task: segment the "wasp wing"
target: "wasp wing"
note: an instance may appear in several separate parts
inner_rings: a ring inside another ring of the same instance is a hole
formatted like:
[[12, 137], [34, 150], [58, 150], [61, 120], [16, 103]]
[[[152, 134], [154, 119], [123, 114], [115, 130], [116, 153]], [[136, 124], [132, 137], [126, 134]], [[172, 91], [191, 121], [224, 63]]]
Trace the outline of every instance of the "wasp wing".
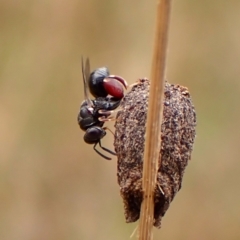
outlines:
[[85, 99], [87, 102], [88, 107], [90, 108], [94, 107], [93, 106], [92, 102], [89, 96], [89, 90], [87, 80], [89, 79], [90, 73], [90, 65], [89, 58], [86, 59], [85, 66], [84, 65], [84, 61], [82, 56], [82, 73], [84, 85], [84, 95]]

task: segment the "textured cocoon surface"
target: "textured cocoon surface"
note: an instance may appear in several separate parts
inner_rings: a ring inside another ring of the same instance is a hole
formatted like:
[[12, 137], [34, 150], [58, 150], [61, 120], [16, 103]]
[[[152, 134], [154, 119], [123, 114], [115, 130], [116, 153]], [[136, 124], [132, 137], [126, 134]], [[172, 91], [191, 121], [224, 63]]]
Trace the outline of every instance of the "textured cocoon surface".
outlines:
[[[180, 189], [184, 171], [190, 159], [196, 133], [195, 129], [196, 125], [196, 114], [187, 88], [177, 85], [170, 84], [165, 82], [164, 99], [163, 120], [161, 128], [161, 149], [158, 150], [161, 155], [162, 163], [158, 170], [157, 179], [154, 196], [154, 226], [160, 228], [161, 224], [161, 219], [168, 209], [171, 202], [176, 194]], [[122, 100], [115, 125], [115, 136], [114, 145], [118, 160], [118, 166], [117, 171], [118, 183], [120, 187], [120, 193], [123, 199], [126, 222], [133, 222], [139, 219], [142, 199], [142, 177], [145, 129], [150, 82], [146, 79], [141, 79]]]

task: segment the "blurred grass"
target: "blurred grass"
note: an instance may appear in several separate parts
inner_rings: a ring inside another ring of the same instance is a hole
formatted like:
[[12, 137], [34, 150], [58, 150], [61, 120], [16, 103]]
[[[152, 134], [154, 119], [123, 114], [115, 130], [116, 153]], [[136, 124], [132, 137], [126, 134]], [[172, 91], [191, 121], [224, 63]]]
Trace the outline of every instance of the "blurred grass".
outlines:
[[[113, 73], [124, 76], [131, 84], [140, 77], [149, 76], [155, 15], [154, 1], [87, 1], [12, 1], [1, 0], [0, 5], [0, 138], [0, 240], [57, 239], [127, 239], [137, 224], [125, 224], [116, 178], [116, 160], [109, 162], [102, 159], [82, 140], [83, 134], [77, 124], [76, 118], [83, 95], [80, 64], [81, 55], [90, 57], [92, 68], [107, 65]], [[238, 184], [240, 180], [239, 146], [240, 138], [239, 130], [240, 113], [238, 109], [240, 89], [240, 49], [238, 24], [240, 20], [239, 12], [240, 2], [235, 0], [229, 2], [223, 1], [174, 1], [170, 30], [167, 72], [167, 80], [189, 87], [198, 115], [197, 137], [192, 159], [186, 171], [183, 187], [174, 201], [163, 220], [162, 229], [155, 232], [155, 239], [240, 239], [239, 225], [240, 217], [239, 201], [240, 197]], [[113, 148], [111, 134], [104, 139], [104, 145]]]

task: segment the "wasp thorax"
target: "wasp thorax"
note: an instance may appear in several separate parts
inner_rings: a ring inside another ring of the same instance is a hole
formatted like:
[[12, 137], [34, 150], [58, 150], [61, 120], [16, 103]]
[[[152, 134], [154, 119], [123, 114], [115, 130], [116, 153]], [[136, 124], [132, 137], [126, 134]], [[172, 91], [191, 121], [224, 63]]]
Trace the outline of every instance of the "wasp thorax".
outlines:
[[[161, 219], [164, 215], [177, 192], [180, 190], [185, 167], [190, 159], [196, 133], [195, 129], [196, 125], [196, 113], [191, 101], [190, 95], [187, 88], [177, 85], [170, 84], [165, 82], [163, 120], [161, 128], [161, 149], [159, 149], [159, 154], [162, 162], [159, 168], [157, 178], [157, 182], [154, 199], [155, 206], [154, 211], [154, 226], [160, 228], [161, 224]], [[115, 127], [115, 140], [114, 144], [116, 153], [118, 158], [118, 183], [120, 187], [120, 191], [124, 204], [126, 222], [135, 222], [139, 217], [142, 198], [142, 176], [145, 130], [150, 82], [146, 79], [141, 79], [122, 100], [120, 107], [122, 110], [118, 112]]]

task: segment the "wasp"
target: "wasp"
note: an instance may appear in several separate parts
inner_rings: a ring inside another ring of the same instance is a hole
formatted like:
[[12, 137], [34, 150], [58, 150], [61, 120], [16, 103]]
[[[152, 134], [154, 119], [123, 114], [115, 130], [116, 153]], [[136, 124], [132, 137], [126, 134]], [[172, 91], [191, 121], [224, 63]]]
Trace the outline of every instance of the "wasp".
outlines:
[[[115, 75], [110, 75], [108, 68], [106, 67], [97, 68], [97, 69], [90, 73], [90, 63], [88, 57], [86, 60], [85, 65], [82, 57], [82, 74], [84, 86], [84, 97], [85, 99], [82, 103], [80, 107], [80, 111], [78, 115], [78, 123], [81, 129], [85, 131], [84, 140], [87, 144], [94, 144], [93, 148], [99, 155], [107, 160], [112, 160], [100, 152], [95, 146], [99, 145], [101, 149], [113, 155], [116, 155], [116, 153], [106, 148], [101, 145], [101, 140], [106, 134], [106, 130], [109, 128], [103, 127], [105, 122], [111, 120], [111, 114], [120, 104], [121, 100], [124, 96], [124, 88], [127, 89], [127, 83], [122, 77]], [[92, 101], [89, 96], [89, 92], [95, 97]]]

